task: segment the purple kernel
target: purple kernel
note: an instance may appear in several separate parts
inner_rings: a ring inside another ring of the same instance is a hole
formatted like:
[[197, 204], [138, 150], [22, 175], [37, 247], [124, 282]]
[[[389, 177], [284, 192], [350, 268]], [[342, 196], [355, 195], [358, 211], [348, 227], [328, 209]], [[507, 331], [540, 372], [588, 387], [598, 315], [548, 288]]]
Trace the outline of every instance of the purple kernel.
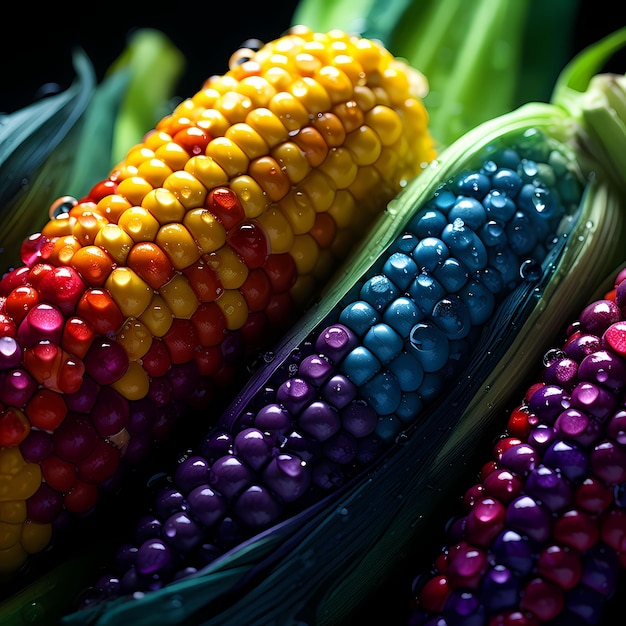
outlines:
[[351, 380], [342, 374], [334, 374], [323, 386], [320, 391], [321, 397], [331, 405], [338, 409], [342, 409], [352, 401], [357, 396], [357, 388]]
[[539, 424], [533, 428], [529, 434], [528, 439], [528, 444], [540, 451], [545, 450], [555, 439], [555, 430], [552, 426], [544, 424]]
[[158, 518], [151, 514], [147, 514], [140, 517], [135, 526], [135, 539], [138, 543], [142, 543], [151, 538], [159, 538], [162, 524]]
[[496, 563], [502, 564], [516, 573], [523, 576], [529, 574], [532, 570], [534, 566], [534, 546], [532, 541], [527, 537], [514, 530], [506, 529], [494, 540], [492, 547], [492, 552]]
[[21, 363], [22, 351], [19, 343], [12, 337], [3, 336], [0, 339], [0, 370], [16, 368]]
[[485, 613], [485, 608], [480, 603], [478, 596], [468, 591], [455, 590], [450, 593], [447, 599], [443, 614], [446, 619], [446, 624], [459, 624], [459, 626], [483, 626], [486, 622], [487, 617]]
[[613, 486], [618, 485], [626, 481], [626, 449], [610, 440], [606, 440], [596, 445], [591, 451], [589, 463], [592, 472], [609, 486]]
[[184, 495], [176, 488], [167, 486], [160, 489], [156, 495], [154, 502], [155, 511], [160, 519], [165, 519], [175, 513], [187, 510], [188, 505]]
[[528, 408], [530, 412], [536, 414], [543, 424], [552, 423], [559, 413], [565, 408], [564, 403], [566, 395], [561, 386], [547, 384], [541, 387], [534, 392], [528, 402]]
[[584, 308], [579, 317], [581, 327], [585, 332], [601, 336], [604, 332], [611, 324], [621, 320], [621, 311], [619, 305], [611, 300], [605, 299], [601, 299], [590, 304]]
[[36, 492], [26, 500], [27, 517], [33, 522], [43, 524], [48, 524], [54, 521], [61, 513], [63, 509], [63, 499], [62, 494], [52, 488], [46, 483], [41, 483]]
[[26, 462], [39, 464], [53, 452], [52, 436], [47, 432], [42, 430], [31, 428], [30, 432], [24, 440], [19, 445], [22, 456]]
[[323, 443], [323, 452], [330, 460], [340, 464], [345, 465], [352, 462], [356, 456], [357, 452], [356, 442], [353, 436], [345, 432], [340, 431], [328, 440]]
[[284, 449], [287, 452], [295, 454], [305, 461], [310, 461], [320, 455], [320, 450], [321, 444], [317, 441], [313, 441], [310, 437], [306, 437], [297, 431], [292, 431], [287, 437], [285, 442]]
[[328, 439], [340, 429], [341, 425], [341, 421], [338, 411], [333, 407], [322, 401], [317, 401], [312, 403], [303, 410], [298, 420], [298, 425], [299, 429], [308, 434], [318, 441], [324, 441]]
[[626, 306], [626, 281], [623, 276], [618, 276], [616, 281], [615, 300], [616, 304], [621, 308]]
[[601, 543], [597, 543], [582, 556], [583, 568], [581, 583], [605, 597], [612, 597], [616, 590], [620, 567], [619, 557], [616, 551]]
[[286, 502], [293, 502], [301, 497], [308, 488], [311, 482], [311, 476], [308, 465], [297, 456], [284, 453], [278, 455], [272, 459], [263, 472], [263, 478], [267, 485]]
[[626, 383], [626, 362], [618, 356], [607, 350], [598, 350], [598, 351], [585, 357], [579, 365], [578, 374], [581, 381], [586, 381], [603, 385], [612, 389], [622, 389]]
[[89, 375], [84, 375], [80, 388], [74, 393], [64, 395], [65, 402], [69, 410], [81, 413], [90, 413], [95, 405], [101, 388]]
[[235, 437], [233, 449], [235, 454], [251, 467], [257, 471], [268, 462], [274, 447], [274, 443], [270, 436], [255, 428], [246, 428], [238, 433]]
[[[582, 626], [597, 625], [601, 624], [602, 617], [605, 612], [606, 597], [583, 585], [581, 583], [567, 592], [565, 598], [565, 607], [566, 615], [569, 614], [568, 623], [572, 623], [572, 626]], [[574, 624], [571, 616], [576, 616], [580, 620]]]
[[532, 446], [522, 442], [521, 444], [509, 447], [502, 455], [499, 462], [499, 466], [505, 467], [515, 473], [520, 474], [524, 474], [533, 470], [536, 466], [539, 459], [538, 453]]
[[92, 423], [88, 416], [81, 414], [70, 412], [65, 419], [54, 432], [52, 436], [55, 453], [63, 459], [72, 463], [76, 463], [87, 457], [95, 448], [100, 438]]
[[497, 564], [488, 570], [483, 578], [480, 596], [482, 602], [490, 613], [502, 612], [511, 607], [515, 606], [518, 601], [521, 585], [521, 580], [509, 569], [503, 565]]
[[24, 407], [28, 402], [37, 388], [37, 383], [29, 373], [25, 370], [17, 367], [16, 369], [0, 372], [0, 403], [10, 406], [19, 407]]
[[374, 432], [376, 428], [378, 420], [378, 416], [372, 407], [367, 403], [361, 400], [353, 400], [349, 405], [345, 407], [340, 411], [341, 423], [342, 427], [349, 433], [355, 437], [360, 438], [366, 437]]
[[282, 506], [277, 500], [265, 487], [258, 485], [251, 485], [238, 496], [234, 504], [234, 513], [241, 522], [254, 529], [265, 528], [277, 521], [282, 510]]
[[588, 460], [584, 450], [577, 443], [556, 440], [545, 450], [543, 460], [545, 465], [559, 470], [569, 481], [573, 482], [584, 477], [588, 471]]
[[222, 457], [230, 452], [233, 444], [233, 439], [232, 434], [227, 431], [219, 429], [215, 429], [210, 432], [201, 444], [200, 450], [200, 454], [210, 462], [214, 462], [218, 458]]
[[129, 417], [129, 410], [128, 401], [120, 394], [111, 387], [102, 387], [97, 401], [90, 413], [94, 425], [100, 436], [104, 438], [112, 436], [119, 432], [125, 427]]
[[315, 354], [306, 356], [299, 365], [299, 375], [303, 377], [306, 380], [318, 387], [322, 385], [335, 371], [333, 367], [325, 357]]
[[199, 526], [191, 519], [187, 513], [182, 512], [174, 514], [164, 521], [162, 528], [162, 536], [172, 548], [178, 551], [187, 552], [197, 545], [202, 537]]
[[328, 357], [335, 363], [339, 363], [348, 352], [358, 345], [358, 338], [348, 327], [341, 324], [334, 324], [321, 332], [315, 343], [315, 348], [317, 352]]
[[254, 472], [237, 457], [233, 455], [228, 455], [218, 459], [213, 463], [209, 472], [209, 481], [211, 486], [215, 488], [227, 498], [231, 498], [238, 492], [249, 485], [254, 478]]
[[171, 550], [162, 540], [154, 538], [148, 540], [141, 545], [138, 551], [136, 559], [136, 569], [141, 574], [153, 574], [166, 567], [171, 562]]
[[344, 484], [345, 477], [343, 468], [338, 464], [325, 457], [314, 464], [312, 471], [311, 482], [318, 487], [327, 491], [336, 490]]
[[41, 341], [48, 341], [56, 345], [60, 345], [64, 323], [65, 321], [62, 312], [56, 307], [52, 305], [43, 303], [39, 303], [29, 310], [20, 324], [17, 331], [17, 340], [22, 347], [27, 348], [32, 347]]
[[589, 425], [590, 419], [584, 412], [576, 408], [569, 408], [562, 412], [555, 421], [555, 430], [565, 437], [568, 438], [576, 438], [583, 434]]
[[584, 333], [575, 336], [569, 340], [563, 350], [567, 356], [573, 359], [574, 361], [579, 362], [586, 356], [596, 351], [601, 348], [601, 340], [599, 336], [591, 334], [584, 334]]
[[550, 512], [535, 499], [527, 495], [522, 495], [514, 500], [507, 506], [506, 515], [506, 524], [512, 528], [528, 536], [532, 539], [538, 542], [544, 542], [548, 540], [550, 536], [551, 519]]
[[189, 511], [192, 516], [206, 527], [210, 527], [219, 521], [225, 514], [227, 510], [227, 503], [223, 496], [216, 491], [211, 486], [206, 485], [200, 485], [191, 490], [187, 497], [189, 507]]
[[617, 442], [623, 445], [626, 444], [626, 409], [620, 409], [611, 416], [606, 425], [606, 434]]
[[293, 419], [291, 414], [287, 409], [276, 403], [272, 403], [261, 408], [257, 413], [254, 420], [254, 427], [275, 437], [284, 435], [293, 428]]
[[198, 367], [194, 361], [189, 362], [178, 364], [172, 364], [167, 373], [167, 378], [170, 382], [173, 399], [182, 399], [189, 398], [195, 389], [199, 379]]
[[617, 400], [613, 393], [601, 386], [590, 382], [581, 382], [571, 391], [571, 405], [578, 408], [595, 417], [602, 420], [610, 415], [616, 409]]
[[554, 361], [548, 365], [544, 371], [543, 377], [546, 384], [555, 385], [567, 389], [574, 385], [577, 380], [578, 363], [573, 359], [569, 357], [564, 357]]
[[288, 379], [279, 386], [276, 393], [276, 400], [287, 408], [292, 415], [296, 415], [303, 407], [312, 402], [316, 395], [316, 389], [308, 382], [305, 379], [298, 377]]
[[544, 466], [539, 466], [532, 471], [529, 475], [526, 482], [526, 490], [529, 495], [540, 501], [553, 512], [559, 511], [565, 507], [570, 505], [572, 497], [571, 488], [569, 484], [560, 474], [557, 470]]
[[97, 383], [101, 385], [109, 385], [120, 379], [127, 371], [129, 364], [129, 360], [128, 355], [122, 345], [113, 340], [101, 337], [95, 339], [85, 357], [84, 362], [87, 373], [94, 378]]
[[174, 481], [180, 491], [184, 493], [188, 493], [194, 488], [207, 482], [209, 469], [209, 464], [207, 460], [199, 455], [193, 455], [186, 458], [176, 467], [174, 475]]

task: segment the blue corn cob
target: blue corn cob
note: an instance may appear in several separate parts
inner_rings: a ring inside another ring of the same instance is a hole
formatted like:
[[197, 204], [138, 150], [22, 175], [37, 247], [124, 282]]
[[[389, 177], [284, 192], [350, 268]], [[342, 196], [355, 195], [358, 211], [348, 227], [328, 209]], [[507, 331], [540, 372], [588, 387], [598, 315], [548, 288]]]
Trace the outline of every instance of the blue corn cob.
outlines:
[[471, 165], [443, 180], [428, 200], [413, 208], [406, 223], [351, 287], [285, 358], [262, 369], [198, 447], [180, 458], [175, 470], [154, 480], [155, 495], [149, 511], [137, 522], [133, 540], [120, 546], [111, 568], [81, 598], [82, 609], [120, 596], [160, 589], [167, 584], [196, 574], [220, 555], [343, 488], [377, 462], [403, 432], [456, 383], [480, 342], [482, 333], [502, 303], [521, 283], [534, 281], [545, 269], [544, 263], [562, 247], [565, 233], [577, 217], [584, 187], [567, 153], [541, 131], [527, 128], [503, 136], [478, 153]]
[[494, 446], [492, 458], [481, 468], [479, 481], [465, 492], [462, 513], [451, 522], [446, 533], [446, 545], [432, 571], [417, 577], [414, 582], [415, 603], [409, 622], [413, 626], [539, 626], [577, 626], [601, 624], [608, 601], [614, 596], [620, 574], [626, 565], [626, 497], [626, 413], [623, 400], [626, 387], [626, 269], [616, 272], [613, 289], [581, 310], [578, 320], [568, 326], [563, 346], [546, 351], [540, 377], [526, 392], [521, 403], [510, 412], [507, 427]]

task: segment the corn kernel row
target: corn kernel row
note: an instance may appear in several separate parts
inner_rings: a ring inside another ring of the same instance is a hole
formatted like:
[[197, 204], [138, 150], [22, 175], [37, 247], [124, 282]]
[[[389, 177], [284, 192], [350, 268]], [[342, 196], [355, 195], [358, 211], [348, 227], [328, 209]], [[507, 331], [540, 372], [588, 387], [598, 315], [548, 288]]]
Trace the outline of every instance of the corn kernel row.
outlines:
[[341, 32], [317, 33], [299, 27], [267, 45], [236, 51], [225, 75], [209, 77], [198, 93], [180, 103], [84, 198], [61, 197], [51, 206], [51, 220], [22, 246], [23, 265], [4, 274], [0, 286], [0, 573], [12, 573], [51, 542], [55, 525], [72, 513], [83, 514], [95, 508], [102, 484], [115, 482], [126, 464], [141, 464], [154, 440], [163, 440], [187, 407], [207, 409], [242, 376], [246, 359], [287, 327], [391, 198], [435, 156], [422, 100], [424, 84], [420, 76], [377, 43]]

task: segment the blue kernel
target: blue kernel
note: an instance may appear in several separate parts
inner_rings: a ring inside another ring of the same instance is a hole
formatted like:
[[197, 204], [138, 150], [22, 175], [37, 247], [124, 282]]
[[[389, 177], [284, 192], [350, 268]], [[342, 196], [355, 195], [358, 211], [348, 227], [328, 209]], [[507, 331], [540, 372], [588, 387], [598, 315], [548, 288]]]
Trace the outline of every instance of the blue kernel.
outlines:
[[528, 183], [522, 186], [517, 200], [519, 208], [527, 212], [532, 215], [535, 213], [545, 218], [551, 217], [555, 214], [558, 204], [555, 197], [548, 188]]
[[364, 384], [381, 369], [381, 364], [372, 352], [363, 346], [358, 346], [348, 353], [341, 363], [340, 368], [343, 373], [356, 385], [360, 387]]
[[385, 364], [392, 360], [401, 352], [403, 345], [402, 337], [392, 328], [383, 322], [372, 326], [363, 338], [363, 345], [373, 353], [381, 363]]
[[392, 301], [399, 295], [397, 286], [385, 275], [377, 274], [366, 281], [360, 291], [360, 298], [372, 305], [377, 311], [381, 311]]
[[455, 220], [445, 227], [442, 233], [442, 239], [449, 249], [451, 255], [457, 258], [471, 273], [479, 270], [486, 266], [488, 258], [487, 251], [484, 245], [476, 233], [459, 220]]
[[443, 212], [443, 213], [447, 213], [451, 208], [456, 200], [456, 195], [443, 187], [442, 187], [434, 193], [433, 202], [436, 208]]
[[479, 172], [471, 172], [460, 177], [457, 182], [456, 185], [458, 192], [464, 195], [468, 195], [478, 199], [482, 199], [488, 191], [490, 187], [490, 179], [486, 174]]
[[488, 193], [483, 200], [483, 205], [486, 210], [488, 219], [494, 220], [501, 223], [507, 222], [515, 212], [517, 207], [515, 203], [505, 192], [498, 190], [493, 190]]
[[425, 208], [417, 213], [408, 223], [407, 229], [419, 239], [429, 236], [439, 236], [443, 228], [449, 221], [442, 212], [435, 208]]
[[461, 339], [465, 337], [469, 334], [471, 327], [471, 320], [468, 306], [456, 294], [451, 294], [436, 303], [431, 314], [431, 319], [444, 334], [450, 339]]
[[489, 264], [500, 273], [502, 279], [503, 285], [506, 289], [512, 289], [519, 281], [519, 260], [509, 247], [498, 249], [490, 249], [489, 254]]
[[490, 247], [502, 246], [506, 245], [506, 233], [504, 227], [500, 222], [493, 220], [489, 220], [478, 232], [479, 235], [485, 246]]
[[392, 443], [402, 429], [402, 424], [396, 416], [392, 414], [393, 415], [388, 415], [380, 416], [375, 430], [376, 435], [381, 439], [383, 443]]
[[419, 361], [425, 372], [437, 372], [444, 366], [449, 356], [449, 341], [446, 335], [440, 330], [430, 320], [416, 324], [412, 329], [409, 337], [408, 346], [411, 352]]
[[468, 273], [466, 269], [456, 258], [450, 257], [444, 261], [442, 265], [433, 272], [433, 276], [439, 281], [447, 293], [456, 293], [468, 280]]
[[497, 294], [501, 292], [504, 286], [504, 280], [501, 273], [495, 267], [487, 267], [476, 273], [477, 279], [493, 294]]
[[522, 159], [522, 160], [517, 170], [521, 178], [524, 183], [532, 183], [537, 177], [539, 173], [539, 169], [536, 161], [532, 159]]
[[389, 253], [399, 252], [403, 253], [410, 254], [417, 244], [420, 239], [412, 232], [406, 232], [396, 238], [392, 243], [389, 248]]
[[[414, 260], [419, 268], [431, 271], [440, 266], [449, 256], [449, 251], [447, 247], [439, 238], [430, 236], [422, 239], [417, 245], [412, 254]], [[416, 270], [411, 278], [414, 278], [418, 272]]]
[[538, 235], [537, 230], [534, 226], [533, 221], [529, 218], [528, 214], [522, 211], [517, 211], [507, 225], [506, 230], [508, 246], [516, 255], [522, 255], [531, 253], [538, 243]]
[[372, 326], [380, 321], [380, 314], [369, 303], [362, 300], [357, 300], [344, 308], [340, 314], [339, 318], [339, 322], [345, 325], [358, 335], [361, 336]]
[[399, 383], [393, 374], [388, 371], [381, 371], [370, 379], [365, 387], [361, 390], [361, 394], [366, 401], [373, 407], [378, 415], [389, 415], [394, 413], [399, 405], [402, 394]]
[[495, 299], [494, 295], [487, 286], [477, 280], [473, 280], [467, 284], [464, 288], [459, 291], [459, 298], [463, 301], [467, 308], [471, 324], [476, 325], [481, 325], [487, 322], [493, 313], [495, 306]]
[[508, 168], [512, 170], [516, 170], [521, 160], [519, 155], [515, 149], [506, 147], [507, 148], [501, 148], [490, 155], [490, 159], [497, 164], [499, 168]]
[[465, 224], [476, 232], [486, 221], [486, 211], [484, 206], [478, 199], [471, 197], [464, 197], [460, 196], [456, 201], [454, 205], [450, 210], [448, 214], [448, 220], [451, 222], [458, 218], [462, 219]]
[[500, 168], [492, 177], [492, 184], [493, 188], [505, 192], [512, 198], [516, 196], [523, 184], [522, 178], [514, 170], [507, 168]]
[[410, 285], [408, 292], [420, 309], [427, 315], [431, 313], [433, 308], [437, 301], [441, 299], [446, 294], [440, 283], [429, 273], [421, 272]]
[[444, 377], [438, 372], [425, 372], [424, 379], [418, 391], [419, 395], [426, 404], [432, 402], [438, 399], [444, 391]]
[[419, 394], [414, 392], [403, 393], [400, 403], [395, 413], [403, 423], [411, 423], [415, 418], [423, 409], [423, 402]]
[[387, 365], [388, 369], [395, 375], [398, 380], [400, 387], [403, 392], [413, 392], [417, 390], [423, 382], [424, 374], [423, 368], [418, 360], [412, 355], [407, 352], [402, 352]]
[[409, 255], [399, 252], [395, 252], [385, 261], [382, 270], [399, 289], [405, 290], [418, 272], [418, 267], [415, 261]]
[[401, 296], [388, 305], [383, 314], [383, 321], [394, 329], [403, 337], [407, 337], [410, 331], [416, 323], [424, 319], [425, 313], [417, 306], [413, 300], [405, 296]]

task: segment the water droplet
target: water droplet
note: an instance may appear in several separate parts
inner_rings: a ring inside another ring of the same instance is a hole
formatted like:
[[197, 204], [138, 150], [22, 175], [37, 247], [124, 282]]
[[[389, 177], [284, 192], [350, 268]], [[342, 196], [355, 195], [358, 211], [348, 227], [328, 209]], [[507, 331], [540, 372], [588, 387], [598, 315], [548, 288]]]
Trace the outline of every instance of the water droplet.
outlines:
[[546, 367], [564, 357], [564, 352], [560, 349], [556, 348], [552, 348], [545, 353], [543, 357], [543, 365]]

